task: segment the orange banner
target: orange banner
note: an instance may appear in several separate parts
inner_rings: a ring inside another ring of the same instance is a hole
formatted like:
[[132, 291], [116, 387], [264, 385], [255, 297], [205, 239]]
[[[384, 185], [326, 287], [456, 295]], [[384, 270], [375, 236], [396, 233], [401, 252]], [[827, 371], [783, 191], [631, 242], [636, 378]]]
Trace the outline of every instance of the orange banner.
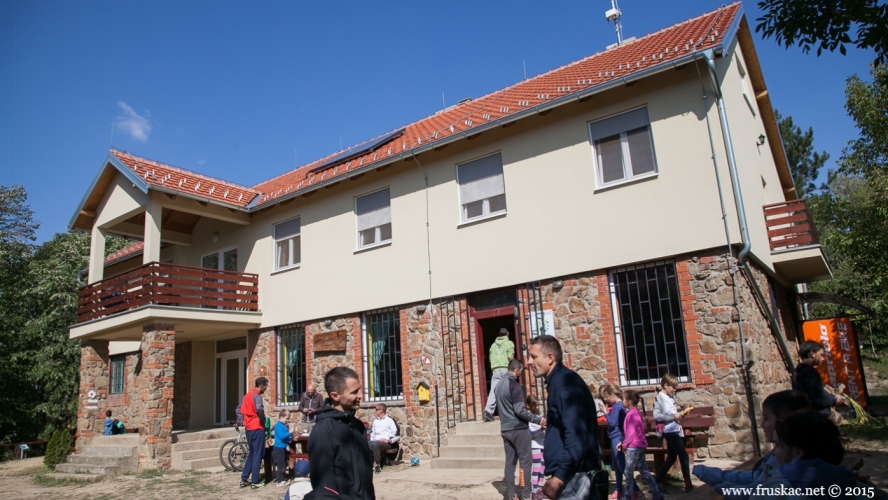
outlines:
[[849, 395], [863, 407], [867, 405], [862, 371], [863, 367], [858, 355], [857, 339], [850, 321], [847, 317], [805, 321], [803, 325], [804, 339], [821, 343], [824, 347], [824, 361], [818, 368], [825, 385], [835, 386], [840, 383], [845, 385], [845, 394]]

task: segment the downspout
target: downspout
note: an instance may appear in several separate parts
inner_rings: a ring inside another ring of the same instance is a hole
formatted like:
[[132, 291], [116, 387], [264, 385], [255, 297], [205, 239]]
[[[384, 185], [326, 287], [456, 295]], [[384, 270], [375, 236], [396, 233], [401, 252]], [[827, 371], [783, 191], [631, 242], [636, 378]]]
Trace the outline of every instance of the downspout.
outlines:
[[438, 358], [437, 347], [440, 343], [435, 328], [432, 289], [432, 275], [431, 264], [429, 210], [429, 184], [428, 177], [421, 164], [416, 157], [415, 152], [411, 151], [411, 156], [420, 169], [424, 178], [425, 186], [426, 208], [427, 257], [428, 264], [429, 298], [428, 310], [430, 317], [431, 331], [435, 338], [435, 355], [433, 356], [432, 373], [435, 396], [436, 423], [437, 451], [438, 457], [440, 457], [441, 438], [440, 427], [439, 396], [437, 378], [437, 362]]
[[[753, 444], [757, 456], [761, 456], [761, 444], [759, 439], [754, 397], [750, 376], [750, 363], [747, 355], [745, 339], [743, 331], [743, 318], [740, 306], [740, 300], [736, 276], [737, 268], [734, 264], [734, 254], [725, 205], [724, 198], [711, 126], [708, 114], [708, 103], [706, 89], [699, 70], [699, 66], [695, 60], [695, 65], [701, 85], [706, 123], [719, 198], [731, 267], [730, 271], [732, 278], [733, 297], [738, 319], [738, 329], [740, 336], [740, 343], [744, 385], [749, 411]], [[739, 184], [733, 181], [736, 174], [736, 170], [730, 167], [733, 161], [733, 150], [729, 147], [729, 169], [732, 175], [732, 183], [735, 188], [735, 193], [739, 191]], [[713, 51], [707, 51], [706, 56], [710, 71], [714, 76], [714, 62], [710, 59]], [[747, 229], [744, 247], [748, 251], [751, 246]], [[716, 84], [717, 103], [722, 100]], [[741, 227], [745, 227], [745, 212]], [[741, 231], [741, 241], [744, 235]], [[721, 123], [726, 124], [724, 118]]]

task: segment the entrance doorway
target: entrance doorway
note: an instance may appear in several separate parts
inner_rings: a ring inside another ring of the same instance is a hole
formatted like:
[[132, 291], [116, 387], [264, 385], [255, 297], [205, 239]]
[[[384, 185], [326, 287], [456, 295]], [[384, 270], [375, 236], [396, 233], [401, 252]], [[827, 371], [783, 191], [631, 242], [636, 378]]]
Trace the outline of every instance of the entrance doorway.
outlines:
[[519, 352], [520, 346], [516, 334], [517, 329], [516, 320], [516, 294], [514, 290], [506, 290], [477, 297], [472, 301], [470, 308], [470, 314], [475, 323], [477, 358], [481, 400], [482, 405], [487, 401], [492, 375], [489, 354], [490, 348], [498, 337], [500, 329], [505, 328], [509, 333], [508, 337], [516, 346], [516, 357], [520, 356]]
[[214, 423], [218, 425], [225, 425], [235, 422], [237, 419], [235, 410], [246, 392], [246, 374], [247, 362], [246, 337], [242, 337], [216, 342], [216, 355], [215, 400]]

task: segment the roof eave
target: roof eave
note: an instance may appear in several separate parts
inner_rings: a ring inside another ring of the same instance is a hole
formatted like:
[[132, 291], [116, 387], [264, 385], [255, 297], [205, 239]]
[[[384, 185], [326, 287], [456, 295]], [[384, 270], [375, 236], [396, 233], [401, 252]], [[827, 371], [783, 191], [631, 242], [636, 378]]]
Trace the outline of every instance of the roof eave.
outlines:
[[108, 165], [112, 166], [127, 178], [136, 187], [147, 195], [149, 185], [115, 156], [109, 153], [103, 161], [96, 175], [78, 205], [74, 213], [67, 226], [69, 230], [74, 229], [74, 225], [80, 214], [102, 175], [105, 171]]

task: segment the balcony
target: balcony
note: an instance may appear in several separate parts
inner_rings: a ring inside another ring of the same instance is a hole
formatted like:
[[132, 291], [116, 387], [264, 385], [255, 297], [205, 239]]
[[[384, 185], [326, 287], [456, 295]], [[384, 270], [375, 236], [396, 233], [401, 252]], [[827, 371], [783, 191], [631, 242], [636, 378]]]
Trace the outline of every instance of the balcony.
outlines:
[[85, 286], [79, 292], [77, 323], [71, 329], [71, 338], [140, 338], [140, 322], [162, 320], [175, 323], [178, 330], [189, 324], [191, 332], [220, 332], [259, 325], [261, 314], [258, 309], [258, 274], [253, 274], [155, 262], [151, 262], [136, 268]]
[[764, 206], [763, 211], [768, 234], [772, 262], [776, 271], [788, 282], [794, 284], [831, 279], [831, 273], [822, 251], [813, 221], [804, 200], [799, 199]]

